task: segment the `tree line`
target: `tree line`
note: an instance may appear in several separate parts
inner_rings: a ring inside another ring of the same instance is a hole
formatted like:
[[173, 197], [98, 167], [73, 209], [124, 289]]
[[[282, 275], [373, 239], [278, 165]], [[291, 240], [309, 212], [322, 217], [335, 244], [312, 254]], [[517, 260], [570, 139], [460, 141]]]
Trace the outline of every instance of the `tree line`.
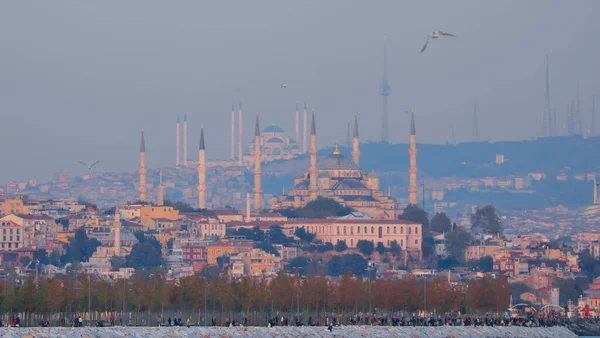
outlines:
[[403, 278], [355, 278], [347, 274], [334, 281], [323, 275], [300, 278], [296, 275], [281, 272], [271, 279], [244, 277], [240, 279], [229, 279], [227, 272], [207, 278], [200, 273], [177, 280], [168, 280], [163, 269], [141, 270], [129, 279], [107, 280], [80, 273], [74, 265], [65, 275], [44, 278], [31, 275], [21, 283], [11, 275], [0, 282], [0, 306], [5, 316], [4, 321], [20, 315], [24, 325], [36, 325], [39, 320], [50, 320], [51, 325], [69, 325], [69, 319], [79, 315], [90, 321], [105, 320], [113, 316], [130, 320], [132, 325], [156, 325], [157, 318], [179, 313], [190, 318], [193, 323], [204, 323], [207, 316], [224, 322], [226, 317], [240, 321], [246, 316], [252, 317], [251, 325], [265, 325], [265, 319], [278, 313], [290, 318], [320, 318], [326, 313], [352, 314], [365, 313], [377, 309], [378, 313], [402, 312], [409, 314], [422, 310], [439, 313], [454, 312], [470, 313], [499, 312], [508, 309], [511, 287], [505, 277], [492, 278], [487, 276], [460, 287], [450, 284], [444, 275], [422, 281], [411, 276]]

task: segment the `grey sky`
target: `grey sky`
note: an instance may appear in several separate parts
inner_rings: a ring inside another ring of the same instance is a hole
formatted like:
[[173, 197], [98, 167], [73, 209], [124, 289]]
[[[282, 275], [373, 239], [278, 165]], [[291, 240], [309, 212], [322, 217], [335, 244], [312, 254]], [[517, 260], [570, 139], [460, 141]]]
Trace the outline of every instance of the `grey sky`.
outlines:
[[[294, 138], [294, 104], [305, 101], [316, 108], [319, 148], [346, 138], [346, 127], [356, 110], [359, 114], [362, 140], [380, 140], [381, 99], [377, 91], [382, 77], [383, 33], [388, 33], [388, 76], [392, 90], [389, 100], [391, 142], [407, 142], [409, 117], [403, 111], [416, 107], [418, 142], [442, 143], [450, 138], [450, 125], [454, 123], [458, 142], [470, 139], [473, 95], [478, 97], [480, 136], [489, 140], [526, 139], [539, 135], [544, 91], [544, 54], [550, 54], [552, 103], [558, 110], [559, 124], [563, 124], [565, 105], [574, 97], [579, 83], [582, 108], [588, 121], [592, 94], [597, 94], [600, 108], [599, 61], [600, 2], [596, 1], [537, 1], [285, 1], [180, 1], [176, 2], [140, 1], [0, 1], [0, 142], [1, 148], [0, 183], [12, 179], [47, 178], [58, 170], [80, 175], [86, 170], [75, 161], [103, 160], [97, 171], [135, 171], [138, 164], [139, 130], [142, 123], [146, 130], [148, 165], [151, 169], [175, 164], [175, 114], [188, 112], [190, 157], [195, 160], [201, 121], [205, 124], [208, 159], [229, 157], [229, 113], [232, 102], [242, 100], [245, 109], [244, 142], [250, 141], [254, 111], [259, 108], [262, 125], [279, 124]], [[434, 30], [444, 30], [456, 34], [458, 38], [441, 38], [431, 43], [424, 54], [419, 53], [427, 35]]]

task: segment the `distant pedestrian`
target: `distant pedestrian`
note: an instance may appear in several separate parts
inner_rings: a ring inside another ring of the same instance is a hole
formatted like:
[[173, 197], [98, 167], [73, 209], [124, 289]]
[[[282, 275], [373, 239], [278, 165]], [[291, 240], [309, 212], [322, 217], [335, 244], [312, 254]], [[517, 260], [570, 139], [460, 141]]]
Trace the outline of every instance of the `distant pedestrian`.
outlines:
[[190, 328], [191, 322], [189, 318], [186, 320], [186, 325], [189, 329]]

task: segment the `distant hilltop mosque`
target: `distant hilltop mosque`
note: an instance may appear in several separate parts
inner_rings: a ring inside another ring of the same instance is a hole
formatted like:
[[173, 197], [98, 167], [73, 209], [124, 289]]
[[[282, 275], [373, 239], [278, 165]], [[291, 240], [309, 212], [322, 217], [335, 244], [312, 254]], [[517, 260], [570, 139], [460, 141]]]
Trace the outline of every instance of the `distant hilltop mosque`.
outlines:
[[[378, 176], [373, 172], [368, 174], [361, 170], [359, 166], [360, 153], [359, 145], [358, 118], [355, 114], [353, 139], [352, 160], [339, 153], [337, 142], [333, 153], [317, 161], [316, 136], [316, 125], [313, 111], [310, 138], [310, 165], [308, 171], [300, 174], [294, 179], [294, 187], [285, 194], [273, 198], [271, 202], [274, 209], [291, 207], [298, 208], [303, 207], [309, 202], [315, 200], [319, 197], [324, 197], [333, 199], [345, 206], [353, 208], [375, 219], [396, 219], [402, 210], [397, 202], [389, 194], [385, 195], [380, 189]], [[409, 193], [409, 200], [411, 204], [417, 204], [416, 163], [416, 137], [413, 111], [411, 118], [410, 147], [409, 151], [410, 161], [409, 176], [410, 180]]]

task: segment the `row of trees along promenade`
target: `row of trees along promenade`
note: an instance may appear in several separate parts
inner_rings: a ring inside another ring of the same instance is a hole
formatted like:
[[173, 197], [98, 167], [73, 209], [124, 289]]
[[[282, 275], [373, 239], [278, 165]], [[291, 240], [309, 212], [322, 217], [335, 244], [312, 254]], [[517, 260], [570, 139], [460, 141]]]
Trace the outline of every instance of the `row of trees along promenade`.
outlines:
[[158, 324], [159, 319], [165, 323], [168, 318], [181, 318], [185, 323], [188, 317], [193, 325], [212, 325], [212, 318], [223, 325], [229, 320], [250, 325], [266, 325], [268, 318], [284, 315], [292, 324], [297, 317], [305, 324], [310, 316], [317, 323], [327, 314], [330, 318], [334, 312], [341, 324], [349, 324], [350, 316], [377, 312], [377, 316], [408, 315], [424, 310], [439, 313], [500, 313], [509, 307], [511, 288], [505, 277], [493, 278], [487, 276], [460, 286], [452, 285], [442, 276], [426, 280], [419, 280], [411, 276], [403, 279], [391, 278], [357, 278], [347, 274], [335, 280], [322, 276], [310, 276], [303, 279], [293, 274], [280, 273], [271, 279], [245, 277], [240, 279], [229, 279], [227, 272], [213, 277], [205, 278], [202, 273], [182, 278], [178, 281], [166, 279], [164, 270], [158, 268], [150, 270], [139, 270], [131, 279], [106, 280], [80, 273], [75, 268], [68, 271], [66, 275], [44, 278], [31, 275], [20, 284], [10, 276], [0, 281], [0, 308], [3, 312], [2, 319], [4, 323], [17, 317], [21, 318], [21, 326], [34, 326], [46, 319], [51, 326], [72, 325], [72, 319], [81, 316], [85, 323], [95, 323], [102, 320], [108, 322], [113, 315], [117, 325], [131, 325], [154, 326]]

